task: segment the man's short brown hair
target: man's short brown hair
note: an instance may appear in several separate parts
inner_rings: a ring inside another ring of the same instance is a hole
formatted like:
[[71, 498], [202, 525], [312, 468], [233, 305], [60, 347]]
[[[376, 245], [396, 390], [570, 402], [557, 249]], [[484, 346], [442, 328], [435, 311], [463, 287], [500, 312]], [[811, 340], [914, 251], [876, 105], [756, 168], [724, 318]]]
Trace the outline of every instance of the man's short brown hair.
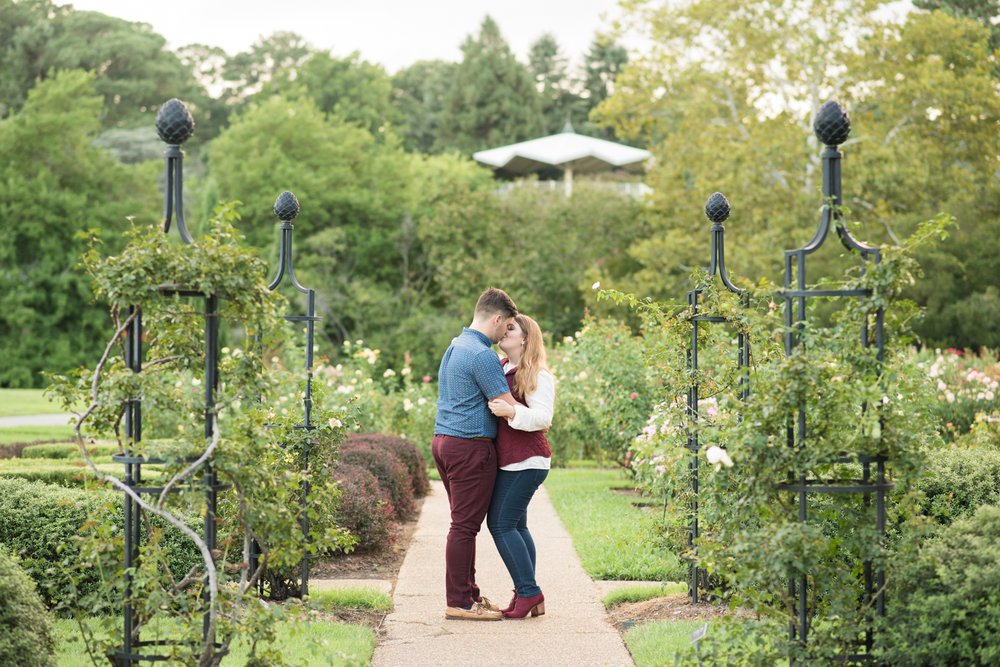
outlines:
[[508, 319], [514, 317], [518, 312], [516, 306], [510, 297], [503, 290], [491, 287], [484, 291], [478, 299], [475, 310], [476, 317], [482, 315], [490, 317], [497, 314], [502, 314], [504, 319]]

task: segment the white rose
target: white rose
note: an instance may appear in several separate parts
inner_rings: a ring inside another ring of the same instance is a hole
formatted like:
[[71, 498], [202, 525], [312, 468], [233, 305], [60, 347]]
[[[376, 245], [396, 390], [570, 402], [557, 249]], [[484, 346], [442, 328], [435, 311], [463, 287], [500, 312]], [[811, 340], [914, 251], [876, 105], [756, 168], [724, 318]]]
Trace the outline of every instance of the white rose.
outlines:
[[717, 446], [711, 446], [706, 451], [706, 457], [709, 464], [714, 464], [717, 472], [724, 464], [727, 468], [732, 467], [733, 463], [726, 450]]

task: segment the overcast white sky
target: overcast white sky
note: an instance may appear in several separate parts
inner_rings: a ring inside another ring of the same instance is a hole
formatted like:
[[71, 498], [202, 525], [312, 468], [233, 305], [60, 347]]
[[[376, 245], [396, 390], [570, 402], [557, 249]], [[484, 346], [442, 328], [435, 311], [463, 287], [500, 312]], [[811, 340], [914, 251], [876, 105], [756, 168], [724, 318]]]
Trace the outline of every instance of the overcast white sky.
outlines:
[[357, 49], [364, 60], [382, 64], [390, 74], [419, 60], [440, 59], [456, 62], [461, 60], [460, 45], [469, 34], [477, 34], [485, 14], [493, 17], [515, 54], [524, 62], [530, 45], [542, 34], [550, 31], [574, 66], [579, 64], [597, 30], [607, 30], [620, 14], [616, 0], [305, 0], [78, 0], [67, 2], [80, 10], [92, 10], [127, 20], [146, 22], [167, 39], [171, 49], [195, 42], [221, 47], [230, 55], [247, 50], [254, 41], [278, 31], [290, 31], [301, 35], [314, 47], [331, 51], [335, 57], [345, 57]]

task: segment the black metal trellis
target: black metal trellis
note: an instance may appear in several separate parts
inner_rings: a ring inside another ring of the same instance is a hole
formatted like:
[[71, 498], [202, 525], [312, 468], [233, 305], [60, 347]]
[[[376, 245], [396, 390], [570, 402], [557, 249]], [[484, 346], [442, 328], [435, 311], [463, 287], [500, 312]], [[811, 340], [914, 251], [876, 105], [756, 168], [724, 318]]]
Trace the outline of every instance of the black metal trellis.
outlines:
[[[183, 221], [182, 144], [193, 134], [194, 122], [185, 105], [177, 98], [167, 101], [159, 110], [156, 121], [157, 134], [168, 145], [165, 154], [167, 182], [164, 207], [164, 233], [168, 233], [172, 218], [176, 217], [178, 230], [182, 240], [189, 245], [194, 242]], [[148, 653], [153, 647], [167, 645], [167, 640], [145, 641], [141, 639], [134, 610], [130, 601], [132, 579], [130, 571], [141, 559], [141, 529], [143, 510], [129, 494], [125, 494], [124, 524], [125, 540], [125, 591], [123, 603], [123, 648], [113, 654], [118, 665], [133, 665], [142, 662], [168, 660], [167, 656]], [[217, 296], [173, 287], [160, 290], [162, 295], [202, 298], [204, 302], [205, 335], [204, 396], [204, 435], [209, 441], [214, 435], [215, 396], [219, 383], [218, 363], [219, 327]], [[142, 480], [142, 465], [165, 462], [161, 459], [142, 457], [133, 452], [134, 446], [142, 441], [142, 397], [133, 397], [127, 401], [125, 414], [126, 446], [123, 454], [113, 456], [112, 460], [125, 465], [125, 483], [137, 494], [161, 494], [165, 487], [147, 486]], [[206, 463], [202, 481], [205, 495], [204, 540], [213, 553], [217, 547], [216, 524], [217, 492], [221, 490], [213, 464], [210, 459]], [[128, 311], [134, 318], [127, 332], [126, 365], [134, 374], [142, 371], [143, 349], [142, 312], [133, 306]], [[207, 634], [209, 617], [206, 613], [204, 630]]]
[[[716, 192], [710, 196], [705, 205], [706, 216], [712, 222], [710, 254], [709, 280], [718, 273], [724, 287], [729, 291], [741, 297], [741, 305], [746, 309], [749, 304], [749, 295], [731, 282], [725, 266], [724, 245], [724, 228], [722, 224], [730, 215], [730, 204], [723, 194]], [[730, 320], [720, 316], [702, 315], [698, 313], [698, 300], [704, 289], [704, 285], [687, 293], [687, 301], [690, 307], [691, 337], [687, 357], [687, 365], [693, 379], [688, 389], [686, 410], [688, 423], [694, 423], [699, 417], [698, 405], [700, 388], [697, 376], [699, 367], [698, 350], [698, 328], [700, 322], [713, 323], [724, 323]], [[687, 446], [692, 455], [689, 467], [692, 491], [691, 514], [688, 532], [688, 547], [693, 550], [700, 533], [698, 513], [700, 447], [698, 429], [687, 428]], [[738, 333], [737, 372], [739, 376], [738, 387], [738, 398], [742, 404], [749, 396], [749, 379], [746, 372], [749, 365], [749, 340], [741, 329]], [[693, 603], [699, 602], [699, 589], [702, 584], [701, 572], [696, 559], [692, 558], [689, 568], [688, 594]]]
[[[277, 274], [268, 287], [273, 291], [278, 287], [286, 274], [291, 285], [299, 292], [306, 295], [307, 303], [307, 312], [305, 316], [286, 315], [284, 319], [291, 322], [305, 321], [306, 325], [306, 385], [303, 398], [304, 422], [295, 428], [311, 431], [317, 427], [311, 423], [311, 390], [315, 324], [320, 318], [315, 315], [315, 307], [316, 293], [314, 289], [303, 287], [294, 276], [292, 245], [293, 220], [297, 217], [300, 211], [299, 202], [293, 193], [286, 190], [277, 197], [273, 210], [281, 222], [280, 228], [280, 254]], [[301, 523], [304, 539], [308, 542], [309, 525], [307, 508], [309, 484], [307, 479], [303, 484], [301, 496]], [[300, 577], [300, 593], [304, 598], [308, 593], [309, 560], [317, 555], [305, 552], [302, 559]], [[309, 447], [303, 451], [303, 465], [307, 466], [309, 462]]]
[[[823, 201], [820, 224], [812, 240], [803, 247], [785, 252], [785, 288], [780, 295], [784, 300], [786, 333], [784, 343], [786, 356], [803, 353], [800, 334], [806, 320], [806, 299], [817, 297], [832, 298], [847, 297], [864, 299], [872, 295], [868, 289], [806, 289], [806, 257], [821, 247], [833, 225], [842, 244], [848, 251], [860, 254], [863, 269], [866, 261], [881, 262], [881, 248], [866, 245], [853, 238], [841, 220], [840, 206], [843, 202], [841, 184], [841, 154], [838, 148], [848, 137], [851, 127], [847, 114], [837, 102], [830, 100], [823, 105], [814, 119], [814, 132], [825, 147], [821, 156]], [[885, 456], [864, 456], [843, 452], [834, 463], [861, 463], [862, 479], [820, 480], [790, 474], [782, 488], [797, 495], [798, 521], [804, 523], [808, 520], [808, 493], [862, 494], [864, 506], [870, 509], [872, 493], [875, 497], [875, 522], [878, 535], [885, 537], [886, 493], [891, 487], [885, 476]], [[789, 636], [792, 641], [807, 645], [809, 597], [807, 576], [803, 575], [789, 580], [789, 593], [795, 604], [797, 618], [790, 623]], [[872, 561], [863, 562], [864, 603], [874, 603], [878, 616], [885, 616], [884, 568], [873, 573]], [[884, 314], [882, 308], [877, 308], [873, 321], [867, 320], [861, 325], [860, 344], [867, 348], [875, 344], [879, 363], [884, 359]], [[802, 448], [809, 428], [805, 407], [801, 406], [794, 424], [789, 425], [786, 436], [789, 447]], [[875, 661], [872, 654], [874, 630], [869, 627], [864, 629], [864, 651], [839, 656], [845, 662]], [[870, 333], [870, 326], [874, 326], [874, 341]], [[872, 464], [876, 474], [872, 480]]]

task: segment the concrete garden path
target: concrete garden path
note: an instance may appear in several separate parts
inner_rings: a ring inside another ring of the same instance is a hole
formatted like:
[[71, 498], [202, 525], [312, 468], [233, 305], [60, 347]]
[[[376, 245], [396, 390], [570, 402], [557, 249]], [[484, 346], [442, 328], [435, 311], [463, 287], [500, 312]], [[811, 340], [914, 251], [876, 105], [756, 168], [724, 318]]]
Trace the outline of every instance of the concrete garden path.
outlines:
[[0, 417], [0, 428], [4, 428], [34, 426], [63, 426], [70, 425], [70, 420], [75, 416], [70, 414], [43, 414], [39, 415], [4, 417]]
[[[527, 666], [604, 665], [619, 666], [635, 664], [621, 638], [608, 619], [598, 587], [583, 570], [569, 536], [555, 512], [543, 486], [534, 497], [528, 511], [528, 525], [535, 539], [537, 554], [537, 580], [545, 595], [545, 615], [517, 620], [483, 621], [451, 620], [445, 618], [444, 563], [445, 543], [450, 521], [447, 498], [442, 483], [434, 481], [430, 495], [425, 499], [417, 528], [401, 568], [393, 594], [394, 610], [384, 621], [383, 634], [373, 656], [374, 667], [397, 667], [405, 665], [504, 665]], [[510, 601], [512, 583], [484, 524], [477, 543], [477, 580], [483, 594], [502, 607]]]

